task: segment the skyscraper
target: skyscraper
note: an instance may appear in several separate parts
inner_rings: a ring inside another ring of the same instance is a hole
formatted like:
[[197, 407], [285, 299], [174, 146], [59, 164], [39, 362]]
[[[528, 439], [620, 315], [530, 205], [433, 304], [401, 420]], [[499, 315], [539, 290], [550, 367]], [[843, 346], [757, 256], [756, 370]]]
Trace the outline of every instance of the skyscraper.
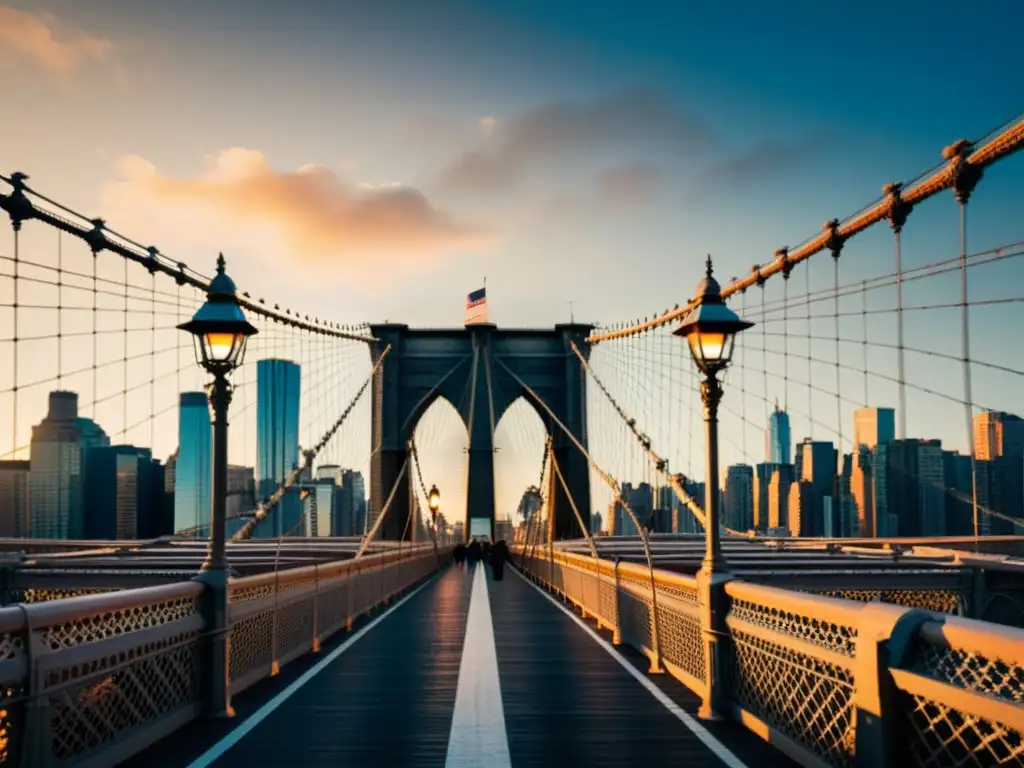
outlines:
[[835, 492], [835, 486], [837, 471], [837, 453], [833, 443], [824, 441], [815, 441], [806, 437], [800, 447], [801, 464], [796, 467], [798, 479], [812, 483], [817, 490], [820, 496], [833, 496]]
[[815, 486], [810, 481], [803, 480], [793, 482], [790, 486], [790, 492], [787, 506], [788, 526], [791, 535], [795, 537], [814, 537], [823, 536], [824, 506], [823, 498]]
[[208, 398], [204, 392], [184, 392], [180, 394], [179, 423], [179, 447], [174, 470], [174, 530], [179, 531], [207, 524], [211, 515], [212, 449], [212, 433]]
[[[257, 362], [257, 489], [261, 500], [271, 496], [299, 464], [299, 421], [301, 382], [299, 365], [289, 360], [266, 359]], [[267, 531], [267, 535], [277, 537], [289, 532], [298, 523], [302, 509], [298, 487], [284, 495], [270, 513], [272, 522]]]
[[788, 527], [788, 506], [791, 486], [796, 478], [795, 466], [788, 464], [774, 467], [769, 483], [767, 495], [768, 517], [766, 530], [784, 528]]
[[945, 484], [945, 465], [944, 452], [939, 440], [921, 440], [918, 447], [917, 468], [919, 484], [919, 504], [916, 536], [947, 536], [947, 492]]
[[342, 469], [339, 474], [340, 484], [334, 506], [334, 510], [331, 524], [332, 536], [362, 536], [366, 531], [366, 504], [365, 481], [363, 476], [359, 471], [348, 469]]
[[750, 530], [753, 526], [753, 517], [754, 471], [751, 466], [744, 464], [728, 466], [725, 483], [724, 524], [728, 527], [741, 531]]
[[89, 452], [89, 468], [86, 480], [87, 515], [85, 536], [92, 539], [138, 539], [158, 535], [163, 502], [163, 467], [152, 459], [150, 449], [126, 445], [93, 447]]
[[[920, 536], [920, 526], [922, 482], [919, 469], [921, 440], [894, 440], [877, 446], [874, 452], [873, 474], [874, 478], [875, 535], [879, 537], [906, 536]], [[934, 466], [928, 473], [934, 476]]]
[[866, 537], [874, 537], [879, 535], [875, 511], [875, 499], [872, 451], [863, 444], [856, 445], [851, 461], [850, 491], [853, 507], [853, 513], [856, 517], [859, 536]]
[[766, 531], [769, 523], [769, 487], [774, 470], [780, 465], [766, 462], [756, 464], [754, 472], [753, 503], [753, 529], [760, 531]]
[[[977, 462], [977, 495], [979, 507], [979, 530], [982, 535], [1012, 534], [1019, 532], [1019, 528], [1004, 518], [983, 514], [982, 507], [1016, 519], [1024, 519], [1024, 419], [1006, 412], [986, 411], [974, 416], [974, 443]], [[971, 517], [971, 530], [973, 533], [973, 503]]]
[[0, 464], [0, 537], [26, 537], [28, 532], [30, 461], [20, 460], [2, 460]]
[[858, 446], [863, 445], [872, 450], [879, 444], [883, 444], [895, 440], [895, 412], [893, 408], [862, 408], [854, 410], [854, 433], [853, 446], [855, 450]]
[[787, 412], [780, 410], [776, 401], [774, 411], [770, 414], [766, 434], [766, 459], [769, 464], [777, 465], [790, 463], [791, 435], [789, 417]]
[[48, 414], [39, 425], [33, 426], [30, 454], [30, 533], [33, 538], [62, 539], [82, 538], [85, 533], [84, 487], [87, 470], [87, 454], [90, 447], [109, 445], [109, 439], [103, 430], [90, 419], [78, 417], [78, 394], [73, 392], [55, 391], [50, 393]]
[[947, 489], [946, 502], [946, 535], [964, 536], [973, 534], [973, 495], [974, 490], [971, 473], [972, 464], [971, 457], [954, 451], [944, 451], [944, 474], [943, 487]]
[[974, 416], [974, 431], [975, 455], [978, 460], [989, 460], [1004, 456], [1010, 456], [1024, 460], [1024, 418], [1004, 412], [985, 411]]
[[256, 508], [254, 471], [252, 467], [236, 465], [228, 465], [227, 485], [226, 518], [235, 518], [252, 512]]

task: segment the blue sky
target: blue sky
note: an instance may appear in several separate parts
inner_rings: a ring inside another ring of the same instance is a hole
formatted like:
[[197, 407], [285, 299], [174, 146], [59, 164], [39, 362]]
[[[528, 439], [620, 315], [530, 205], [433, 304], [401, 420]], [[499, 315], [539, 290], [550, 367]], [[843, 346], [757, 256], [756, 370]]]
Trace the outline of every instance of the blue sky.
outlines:
[[[815, 233], [823, 220], [848, 215], [875, 198], [884, 182], [906, 179], [939, 162], [942, 147], [963, 136], [976, 137], [1020, 113], [1024, 66], [1015, 51], [1024, 8], [1009, 0], [964, 5], [947, 2], [784, 3], [497, 2], [291, 2], [164, 3], [68, 0], [37, 4], [9, 0], [0, 7], [0, 70], [5, 114], [0, 145], [0, 169], [28, 171], [36, 188], [202, 269], [223, 249], [239, 287], [342, 323], [390, 318], [416, 325], [458, 325], [465, 296], [486, 274], [492, 319], [500, 324], [542, 326], [566, 320], [571, 299], [577, 319], [611, 322], [649, 314], [690, 297], [707, 253], [714, 253], [721, 277], [736, 274]], [[986, 174], [971, 240], [979, 247], [1024, 239], [1017, 212], [1024, 185], [1020, 157]], [[953, 201], [944, 198], [909, 224], [903, 261], [911, 265], [955, 254], [957, 246]], [[891, 265], [891, 236], [871, 233], [850, 267], [843, 279], [880, 274]], [[532, 458], [517, 459], [507, 495], [515, 497]], [[1007, 315], [981, 320], [980, 337], [992, 340]], [[49, 43], [23, 33], [41, 26], [53, 36]], [[991, 396], [1012, 411], [1009, 388]], [[982, 284], [994, 291], [1012, 271]], [[832, 279], [823, 264], [814, 284]]]

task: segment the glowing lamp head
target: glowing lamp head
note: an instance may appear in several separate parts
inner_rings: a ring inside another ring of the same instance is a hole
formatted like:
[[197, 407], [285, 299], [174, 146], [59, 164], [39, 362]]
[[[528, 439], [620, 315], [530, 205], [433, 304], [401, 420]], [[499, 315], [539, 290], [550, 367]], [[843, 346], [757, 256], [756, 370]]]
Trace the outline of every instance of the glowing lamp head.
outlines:
[[436, 485], [433, 485], [430, 490], [428, 496], [428, 504], [433, 518], [436, 519], [436, 516], [440, 508], [440, 493]]
[[692, 357], [700, 370], [707, 375], [713, 375], [725, 369], [731, 360], [736, 334], [754, 325], [750, 322], [744, 321], [725, 304], [721, 296], [720, 286], [713, 276], [712, 263], [709, 255], [706, 265], [706, 275], [697, 289], [698, 304], [687, 314], [674, 334], [687, 339]]
[[225, 273], [225, 262], [222, 253], [218, 259], [217, 274], [210, 285], [207, 300], [190, 321], [177, 327], [182, 330], [193, 334], [197, 362], [212, 373], [228, 373], [242, 363], [248, 337], [257, 334], [257, 329], [248, 322], [235, 296], [236, 291], [234, 283]]

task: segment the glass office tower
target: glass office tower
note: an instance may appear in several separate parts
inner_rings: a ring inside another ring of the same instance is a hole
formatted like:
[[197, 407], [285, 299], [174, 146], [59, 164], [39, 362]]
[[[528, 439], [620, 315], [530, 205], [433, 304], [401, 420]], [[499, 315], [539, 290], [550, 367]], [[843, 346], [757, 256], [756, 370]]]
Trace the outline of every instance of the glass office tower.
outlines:
[[774, 411], [770, 414], [768, 423], [766, 460], [768, 464], [775, 465], [790, 464], [791, 436], [789, 416], [787, 412], [779, 409], [777, 402]]
[[[301, 383], [300, 366], [292, 361], [277, 359], [258, 360], [257, 367], [257, 479], [259, 497], [264, 500], [273, 494], [299, 463], [299, 418]], [[257, 535], [276, 537], [292, 532], [301, 520], [302, 506], [297, 487], [284, 496], [270, 513], [270, 521], [259, 526]]]
[[174, 468], [174, 528], [176, 532], [194, 529], [209, 522], [211, 511], [212, 477], [212, 432], [210, 410], [207, 395], [202, 392], [182, 392], [180, 396], [179, 425], [179, 451]]

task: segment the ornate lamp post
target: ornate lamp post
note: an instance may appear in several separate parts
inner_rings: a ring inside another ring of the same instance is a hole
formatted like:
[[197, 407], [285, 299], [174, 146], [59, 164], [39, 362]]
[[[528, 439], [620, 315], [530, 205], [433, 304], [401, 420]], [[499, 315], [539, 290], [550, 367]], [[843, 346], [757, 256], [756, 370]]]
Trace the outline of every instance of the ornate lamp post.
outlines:
[[217, 273], [210, 285], [207, 300], [190, 321], [177, 327], [192, 334], [197, 362], [214, 377], [210, 393], [210, 400], [214, 411], [213, 470], [213, 486], [209, 552], [201, 570], [226, 570], [225, 533], [227, 482], [227, 418], [232, 392], [227, 376], [242, 363], [248, 337], [256, 334], [258, 330], [247, 321], [237, 301], [235, 284], [225, 273], [225, 258], [220, 253], [217, 263]]
[[702, 717], [713, 720], [721, 698], [723, 679], [719, 638], [725, 630], [726, 595], [725, 584], [729, 580], [728, 567], [721, 552], [720, 533], [718, 446], [718, 407], [723, 395], [719, 374], [723, 373], [730, 363], [736, 334], [752, 326], [727, 307], [722, 299], [720, 286], [713, 276], [712, 262], [709, 255], [706, 265], [706, 276], [697, 288], [698, 304], [683, 320], [675, 335], [686, 337], [695, 364], [705, 377], [701, 389], [705, 420], [706, 440], [705, 529], [706, 550], [702, 565], [697, 577], [701, 600], [702, 626], [704, 637], [707, 692], [698, 714]]
[[210, 285], [206, 302], [196, 313], [192, 320], [178, 327], [193, 335], [197, 363], [214, 376], [209, 395], [214, 412], [213, 473], [209, 552], [197, 578], [206, 584], [208, 592], [205, 602], [208, 628], [214, 633], [205, 663], [206, 701], [209, 714], [230, 717], [234, 714], [230, 700], [229, 661], [230, 655], [229, 622], [229, 571], [226, 557], [225, 526], [227, 486], [227, 420], [232, 390], [226, 377], [242, 362], [248, 337], [257, 333], [257, 329], [247, 321], [237, 301], [235, 284], [225, 273], [225, 258], [220, 253], [217, 264], [217, 273]]

